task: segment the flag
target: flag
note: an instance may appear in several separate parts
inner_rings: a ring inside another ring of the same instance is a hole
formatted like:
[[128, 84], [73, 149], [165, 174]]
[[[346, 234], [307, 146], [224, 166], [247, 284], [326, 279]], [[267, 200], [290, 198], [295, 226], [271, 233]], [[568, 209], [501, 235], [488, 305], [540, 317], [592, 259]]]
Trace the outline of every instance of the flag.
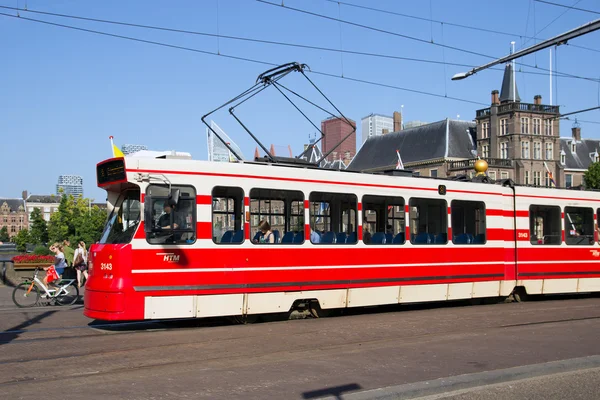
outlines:
[[401, 157], [399, 151], [400, 150], [396, 150], [397, 155], [398, 159], [397, 166], [396, 164], [396, 169], [400, 170], [401, 169], [403, 170], [404, 168]]
[[109, 139], [110, 139], [113, 152], [113, 157], [117, 157], [115, 158], [121, 157], [121, 158], [125, 157], [123, 153], [118, 147], [114, 145], [113, 140], [113, 136], [110, 136]]
[[545, 161], [543, 163], [547, 172], [552, 186], [556, 187], [556, 184], [553, 178], [553, 174], [552, 173], [548, 167]]

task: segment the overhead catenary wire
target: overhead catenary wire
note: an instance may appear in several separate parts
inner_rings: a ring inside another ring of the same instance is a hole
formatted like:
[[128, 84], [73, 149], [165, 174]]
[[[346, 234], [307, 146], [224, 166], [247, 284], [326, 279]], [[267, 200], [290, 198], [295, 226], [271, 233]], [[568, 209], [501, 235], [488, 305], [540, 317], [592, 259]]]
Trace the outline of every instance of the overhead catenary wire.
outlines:
[[596, 14], [600, 15], [600, 11], [596, 11], [587, 9], [579, 8], [562, 4], [552, 2], [543, 0], [533, 0], [536, 2], [543, 3], [555, 6], [566, 8], [573, 10], [579, 11]]
[[[550, 22], [537, 32], [534, 31], [534, 37], [546, 29], [555, 22], [563, 16], [571, 9], [572, 9], [572, 5], [570, 8], [569, 6], [568, 9], [563, 12], [556, 17]], [[580, 2], [582, 0], [576, 0], [576, 1], [573, 5], [574, 6]], [[532, 39], [527, 39], [524, 44], [524, 45], [528, 43]]]
[[[519, 36], [528, 39], [546, 40], [540, 38], [530, 37], [510, 32], [496, 30], [474, 26], [455, 23], [448, 21], [429, 18], [412, 15], [363, 5], [334, 0], [325, 0], [325, 1], [351, 7], [387, 14], [428, 22], [437, 23], [464, 29], [471, 30], [512, 37]], [[600, 52], [600, 49], [596, 49], [577, 45], [571, 45], [571, 46], [595, 52]]]
[[[368, 30], [403, 38], [431, 45], [437, 46], [464, 53], [492, 59], [498, 59], [499, 57], [492, 56], [470, 50], [457, 47], [428, 41], [428, 40], [408, 35], [382, 29], [346, 20], [341, 20], [338, 18], [332, 17], [306, 10], [291, 7], [284, 4], [279, 4], [264, 0], [254, 0], [260, 3], [272, 6], [283, 8], [288, 10], [313, 16], [333, 21], [341, 21], [342, 23]], [[524, 66], [541, 70], [548, 71], [548, 69], [542, 67], [529, 65], [524, 63], [520, 64]], [[569, 74], [560, 72], [560, 74], [571, 75]], [[594, 81], [596, 80], [592, 78], [588, 78]]]
[[[336, 52], [361, 56], [433, 64], [471, 68], [475, 68], [475, 65], [449, 62], [444, 61], [399, 56], [395, 55], [340, 49], [326, 47], [260, 39], [246, 37], [216, 34], [212, 33], [188, 30], [152, 25], [139, 24], [128, 22], [102, 19], [66, 14], [55, 13], [0, 5], [0, 8], [8, 9], [16, 11], [21, 11], [64, 18], [124, 26], [169, 32], [202, 36], [241, 41], [280, 46], [291, 47], [330, 52]], [[562, 78], [566, 78], [586, 80], [600, 82], [600, 78], [591, 78], [569, 74], [558, 74]], [[533, 71], [521, 71], [522, 73], [536, 75], [548, 76], [548, 73]], [[489, 68], [492, 70], [503, 71], [503, 68]], [[218, 53], [220, 50], [218, 42]]]
[[[15, 15], [0, 12], [0, 15], [26, 21], [74, 30], [89, 33], [131, 41], [149, 44], [169, 48], [187, 51], [220, 57], [270, 66], [277, 66], [280, 64], [250, 58], [198, 49], [161, 42], [137, 38], [130, 36], [121, 35], [63, 24]], [[353, 78], [346, 76], [337, 75], [330, 73], [313, 70], [309, 73], [357, 82], [374, 86], [383, 87], [403, 91], [452, 100], [473, 104], [486, 106], [489, 104], [471, 100], [465, 99], [414, 89], [406, 88], [394, 85], [371, 81], [365, 79]]]

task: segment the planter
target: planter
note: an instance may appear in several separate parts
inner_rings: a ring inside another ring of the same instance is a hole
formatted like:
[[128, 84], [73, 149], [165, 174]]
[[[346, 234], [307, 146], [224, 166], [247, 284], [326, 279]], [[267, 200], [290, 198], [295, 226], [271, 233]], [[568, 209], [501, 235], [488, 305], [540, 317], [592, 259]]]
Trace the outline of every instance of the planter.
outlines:
[[42, 263], [13, 263], [13, 268], [16, 270], [34, 270], [38, 267], [43, 268], [47, 267], [53, 263], [50, 262], [46, 262]]

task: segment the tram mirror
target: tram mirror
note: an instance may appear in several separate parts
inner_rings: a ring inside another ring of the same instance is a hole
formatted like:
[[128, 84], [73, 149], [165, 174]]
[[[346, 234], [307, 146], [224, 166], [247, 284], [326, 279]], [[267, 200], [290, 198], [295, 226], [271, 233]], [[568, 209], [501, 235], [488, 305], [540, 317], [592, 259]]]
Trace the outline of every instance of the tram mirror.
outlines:
[[178, 189], [171, 189], [168, 201], [170, 206], [175, 206], [178, 204], [180, 195], [180, 190]]

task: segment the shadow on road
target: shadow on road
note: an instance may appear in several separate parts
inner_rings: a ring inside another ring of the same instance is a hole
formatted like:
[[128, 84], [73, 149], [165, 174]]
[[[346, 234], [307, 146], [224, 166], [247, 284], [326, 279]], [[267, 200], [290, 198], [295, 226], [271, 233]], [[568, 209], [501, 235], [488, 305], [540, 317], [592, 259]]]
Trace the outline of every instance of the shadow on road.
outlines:
[[[26, 328], [39, 323], [44, 319], [48, 317], [57, 312], [57, 310], [52, 310], [39, 314], [32, 318], [28, 319], [22, 323], [0, 332], [0, 345], [6, 344], [10, 343], [17, 338], [23, 333], [27, 331]], [[24, 313], [27, 318], [28, 313]]]
[[320, 398], [328, 396], [335, 396], [336, 399], [342, 399], [342, 395], [345, 393], [362, 389], [362, 387], [355, 383], [351, 383], [353, 384], [348, 384], [334, 387], [326, 388], [302, 393], [303, 399], [311, 399]]

